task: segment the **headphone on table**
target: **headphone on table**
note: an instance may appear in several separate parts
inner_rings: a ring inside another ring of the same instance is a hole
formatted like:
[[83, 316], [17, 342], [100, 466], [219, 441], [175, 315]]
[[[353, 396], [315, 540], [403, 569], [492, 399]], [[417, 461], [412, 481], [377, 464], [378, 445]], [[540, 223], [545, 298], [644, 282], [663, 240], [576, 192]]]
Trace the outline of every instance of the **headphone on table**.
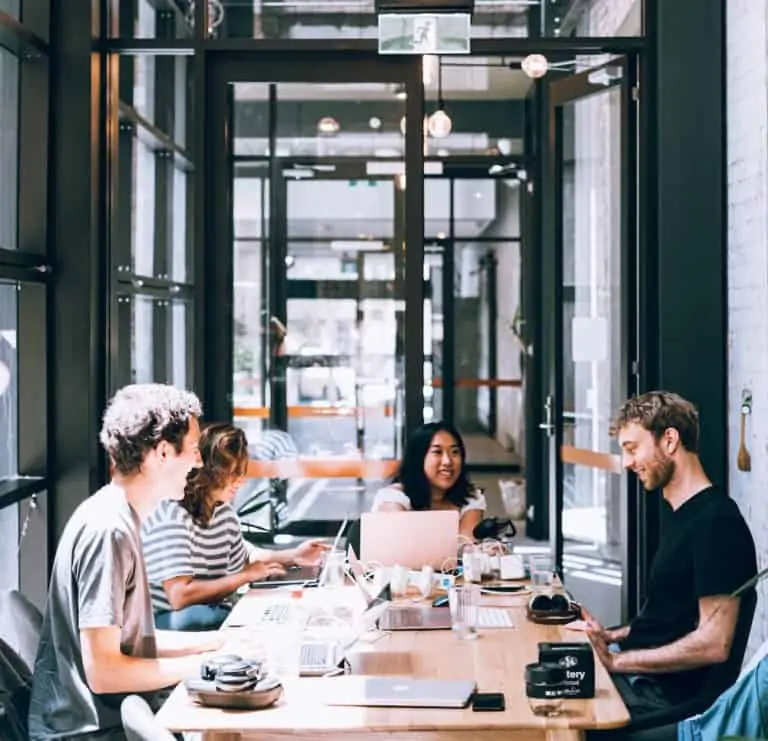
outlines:
[[488, 518], [482, 519], [475, 527], [473, 531], [474, 538], [479, 541], [488, 540], [500, 540], [514, 537], [517, 533], [513, 520], [506, 518]]

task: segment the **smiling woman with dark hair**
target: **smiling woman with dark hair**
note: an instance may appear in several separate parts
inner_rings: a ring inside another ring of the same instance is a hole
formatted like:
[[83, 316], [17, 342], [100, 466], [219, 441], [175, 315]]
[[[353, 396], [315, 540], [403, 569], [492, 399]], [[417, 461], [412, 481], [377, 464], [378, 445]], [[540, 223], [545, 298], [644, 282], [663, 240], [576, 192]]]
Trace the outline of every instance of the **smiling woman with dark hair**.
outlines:
[[378, 491], [372, 507], [372, 511], [397, 511], [443, 509], [457, 509], [460, 513], [460, 533], [468, 538], [473, 539], [473, 530], [482, 519], [487, 504], [483, 493], [474, 487], [468, 479], [466, 471], [466, 452], [460, 433], [448, 422], [435, 422], [419, 426], [409, 437], [399, 471], [392, 484]]

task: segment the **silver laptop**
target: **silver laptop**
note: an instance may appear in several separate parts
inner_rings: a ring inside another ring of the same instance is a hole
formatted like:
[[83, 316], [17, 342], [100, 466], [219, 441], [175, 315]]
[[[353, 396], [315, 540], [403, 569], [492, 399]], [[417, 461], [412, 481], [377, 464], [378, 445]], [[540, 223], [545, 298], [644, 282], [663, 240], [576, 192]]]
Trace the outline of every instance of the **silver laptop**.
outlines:
[[[409, 630], [443, 630], [452, 628], [449, 607], [443, 607], [437, 608], [429, 606], [397, 605], [390, 605], [386, 611], [382, 614], [379, 623], [379, 628], [384, 631]], [[384, 601], [388, 602], [392, 599], [390, 587], [388, 583], [376, 597], [372, 597], [368, 591], [361, 562], [357, 558], [351, 545], [348, 549], [348, 567], [349, 573], [364, 595], [369, 608], [376, 603]]]
[[410, 677], [390, 677], [346, 676], [328, 680], [330, 691], [326, 702], [330, 705], [391, 707], [452, 708], [464, 708], [469, 702], [476, 689], [476, 683], [472, 680], [447, 680], [417, 679]]
[[385, 610], [388, 606], [387, 602], [381, 601], [366, 608], [351, 635], [344, 639], [335, 638], [319, 639], [305, 638], [300, 646], [299, 672], [301, 676], [321, 676], [339, 668], [347, 653], [358, 641], [364, 633], [375, 628]]

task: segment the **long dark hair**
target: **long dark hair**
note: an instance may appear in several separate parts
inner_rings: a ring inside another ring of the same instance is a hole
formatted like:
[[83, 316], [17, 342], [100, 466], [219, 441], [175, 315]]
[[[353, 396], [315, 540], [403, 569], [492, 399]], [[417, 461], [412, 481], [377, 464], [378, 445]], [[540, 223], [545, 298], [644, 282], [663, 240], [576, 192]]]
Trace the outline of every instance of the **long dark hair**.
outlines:
[[179, 502], [189, 513], [197, 524], [206, 528], [217, 504], [209, 499], [212, 492], [225, 487], [234, 479], [243, 475], [247, 469], [248, 457], [247, 439], [243, 430], [227, 423], [213, 423], [202, 429], [199, 444], [199, 450], [202, 461], [202, 466], [191, 471], [188, 475], [183, 499]]
[[445, 498], [457, 507], [463, 507], [473, 495], [474, 487], [468, 479], [465, 466], [466, 452], [463, 440], [457, 429], [445, 421], [426, 423], [414, 430], [409, 436], [399, 471], [393, 482], [401, 485], [406, 496], [410, 499], [413, 510], [431, 510], [431, 488], [424, 470], [424, 462], [433, 439], [438, 432], [446, 432], [454, 438], [460, 451], [461, 465], [459, 475], [455, 483], [445, 494]]

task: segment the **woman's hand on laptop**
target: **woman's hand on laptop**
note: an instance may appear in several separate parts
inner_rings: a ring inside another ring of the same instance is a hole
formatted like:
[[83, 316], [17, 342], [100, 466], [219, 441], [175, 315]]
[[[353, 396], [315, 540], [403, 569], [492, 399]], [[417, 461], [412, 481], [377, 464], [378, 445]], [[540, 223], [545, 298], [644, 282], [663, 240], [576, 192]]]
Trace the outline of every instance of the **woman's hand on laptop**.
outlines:
[[297, 547], [291, 551], [291, 562], [299, 566], [314, 566], [319, 565], [324, 555], [330, 550], [330, 544], [319, 540], [309, 540], [302, 543]]
[[245, 567], [245, 571], [250, 581], [262, 581], [272, 576], [280, 576], [286, 574], [286, 569], [282, 564], [274, 562], [269, 562], [253, 561]]

